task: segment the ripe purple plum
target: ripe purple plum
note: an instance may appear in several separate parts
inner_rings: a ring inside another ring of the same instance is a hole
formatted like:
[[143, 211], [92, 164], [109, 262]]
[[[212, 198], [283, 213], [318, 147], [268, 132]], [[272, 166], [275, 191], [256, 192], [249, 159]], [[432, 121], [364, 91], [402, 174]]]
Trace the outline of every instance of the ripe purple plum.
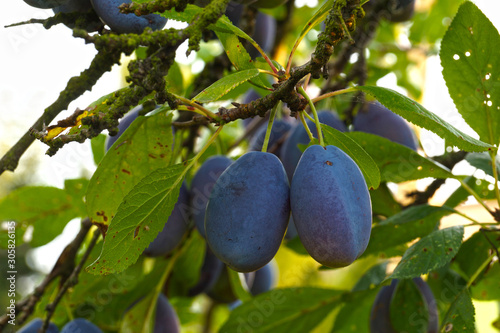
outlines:
[[374, 134], [388, 139], [394, 142], [404, 145], [413, 150], [417, 151], [417, 144], [414, 132], [403, 118], [388, 109], [378, 102], [370, 102], [360, 109], [354, 119], [353, 124], [354, 131], [359, 131]]
[[194, 286], [188, 291], [188, 296], [192, 297], [211, 289], [215, 284], [219, 278], [224, 267], [224, 265], [213, 253], [207, 245], [206, 249], [205, 256], [203, 264], [201, 268], [200, 277], [198, 283]]
[[[309, 137], [304, 127], [300, 122], [295, 127], [291, 129], [288, 137], [281, 147], [280, 156], [287, 174], [289, 180], [291, 181], [294, 172], [297, 164], [302, 154], [301, 150], [298, 146], [299, 144], [306, 145], [310, 142]], [[323, 110], [318, 112], [318, 116], [320, 123], [325, 124], [338, 130], [343, 132], [347, 131], [345, 124], [340, 120], [336, 113], [328, 110]], [[311, 131], [315, 138], [317, 138], [317, 133], [316, 126], [312, 121], [308, 120], [306, 123]]]
[[24, 0], [24, 2], [33, 7], [44, 9], [54, 8], [65, 4], [69, 1], [67, 0]]
[[169, 253], [180, 244], [183, 238], [190, 226], [189, 213], [190, 209], [189, 204], [189, 193], [184, 182], [181, 186], [179, 196], [174, 208], [163, 229], [144, 251], [145, 255], [153, 257], [163, 256]]
[[227, 167], [233, 163], [233, 161], [227, 157], [220, 155], [211, 157], [205, 161], [201, 167], [198, 170], [192, 180], [190, 194], [191, 192], [191, 201], [190, 199], [191, 212], [196, 226], [200, 234], [205, 238], [205, 229], [204, 225], [205, 217], [205, 213], [208, 201], [214, 185], [218, 178]]
[[371, 231], [372, 218], [371, 201], [366, 182], [357, 164], [345, 153], [340, 149], [334, 146], [323, 147], [318, 145], [314, 145], [307, 148], [300, 159], [292, 179], [290, 194], [291, 207], [293, 219], [300, 239], [307, 252], [317, 261], [326, 266], [335, 268], [349, 265], [361, 255], [367, 247]]
[[103, 22], [110, 27], [113, 32], [120, 33], [133, 33], [138, 34], [142, 33], [145, 28], [149, 27], [153, 30], [161, 30], [166, 25], [167, 19], [158, 14], [151, 14], [140, 16], [138, 16], [132, 13], [127, 14], [121, 13], [118, 7], [123, 3], [127, 4], [133, 2], [130, 0], [91, 0], [93, 8]]
[[206, 238], [210, 247], [217, 257], [233, 269], [240, 272], [249, 272], [257, 270], [269, 262], [275, 255], [283, 239], [288, 223], [290, 212], [289, 197], [290, 193], [289, 184], [283, 166], [278, 158], [273, 154], [261, 152], [249, 152], [242, 156], [224, 171], [214, 185], [207, 207], [205, 221]]
[[157, 301], [156, 307], [156, 311], [154, 329], [153, 333], [181, 333], [180, 322], [177, 313], [168, 300], [163, 294], [160, 294]]
[[[35, 318], [19, 330], [18, 333], [38, 333], [40, 328], [43, 326], [43, 320], [39, 318]], [[46, 331], [48, 333], [58, 333], [59, 331], [58, 327], [53, 323], [49, 323], [49, 325]]]
[[102, 330], [92, 323], [86, 319], [82, 318], [76, 318], [66, 324], [61, 331], [61, 333], [77, 333], [81, 332], [90, 333], [102, 333]]

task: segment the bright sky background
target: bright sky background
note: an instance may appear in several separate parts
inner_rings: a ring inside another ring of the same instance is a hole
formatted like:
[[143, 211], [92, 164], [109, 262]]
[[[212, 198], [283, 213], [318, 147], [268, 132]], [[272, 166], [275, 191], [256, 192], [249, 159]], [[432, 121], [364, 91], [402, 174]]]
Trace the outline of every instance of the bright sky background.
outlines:
[[[89, 65], [96, 52], [92, 45], [85, 45], [83, 40], [73, 38], [69, 29], [60, 25], [47, 30], [40, 25], [29, 25], [11, 28], [2, 28], [8, 24], [22, 21], [32, 18], [45, 18], [51, 15], [52, 11], [30, 7], [21, 0], [7, 0], [0, 12], [0, 108], [0, 156], [16, 142], [39, 116], [45, 108], [55, 101], [60, 91], [62, 91], [70, 77], [77, 75]], [[62, 187], [64, 179], [77, 177], [91, 174], [95, 168], [88, 144], [73, 144], [64, 148], [55, 156], [50, 158], [44, 154], [46, 146], [37, 141], [30, 148], [27, 155], [37, 158], [39, 162], [39, 169], [28, 171], [35, 174], [37, 180], [43, 184]], [[438, 57], [430, 58], [427, 65], [428, 78], [423, 101], [424, 106], [462, 130], [467, 131], [468, 127], [457, 114], [441, 75], [440, 63]], [[69, 111], [62, 113], [58, 119], [68, 117], [77, 107], [83, 108], [101, 96], [119, 88], [122, 81], [120, 69], [115, 66], [113, 71], [104, 75], [94, 88], [70, 104]], [[51, 246], [42, 248], [36, 257], [37, 266], [46, 271], [50, 269], [57, 257], [50, 253], [55, 247], [60, 249], [72, 239], [78, 222], [74, 221], [71, 228]], [[500, 28], [500, 15], [492, 15], [500, 12], [500, 1], [484, 0], [473, 0], [496, 26]], [[423, 131], [422, 140], [426, 153], [430, 155], [442, 154], [443, 150], [442, 141], [434, 135]], [[390, 87], [395, 84], [395, 79], [389, 76], [379, 84]], [[2, 186], [2, 177], [0, 177], [0, 194]], [[41, 261], [43, 257], [52, 259]]]

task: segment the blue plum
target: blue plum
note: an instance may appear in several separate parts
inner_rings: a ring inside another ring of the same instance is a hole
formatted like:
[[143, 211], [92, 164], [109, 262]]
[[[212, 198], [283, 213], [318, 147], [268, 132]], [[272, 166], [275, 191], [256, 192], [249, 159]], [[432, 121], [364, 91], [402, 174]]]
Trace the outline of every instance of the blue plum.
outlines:
[[[43, 326], [43, 320], [39, 318], [36, 318], [31, 321], [19, 330], [18, 333], [38, 333], [40, 328]], [[49, 325], [46, 331], [48, 333], [57, 333], [60, 331], [59, 330], [55, 324], [51, 323], [49, 323]]]
[[[370, 333], [397, 333], [391, 322], [390, 308], [392, 300], [399, 281], [398, 279], [394, 279], [389, 286], [382, 287], [378, 293], [372, 306], [370, 317]], [[430, 288], [425, 281], [424, 281], [420, 277], [412, 279], [417, 287], [426, 303], [428, 312], [428, 318], [427, 333], [438, 333], [439, 327], [438, 312], [435, 299]]]
[[403, 118], [396, 114], [377, 102], [372, 102], [366, 104], [363, 108], [359, 110], [353, 121], [353, 127], [354, 131], [359, 131], [374, 134], [388, 139], [394, 142], [404, 145], [413, 150], [417, 150], [417, 144], [414, 132]]
[[234, 270], [242, 272], [250, 272], [261, 268], [273, 258], [279, 247], [286, 231], [290, 213], [289, 197], [290, 193], [288, 181], [282, 165], [278, 158], [273, 154], [261, 152], [249, 152], [242, 156], [224, 171], [214, 185], [207, 207], [205, 221], [206, 238], [209, 245], [216, 256]]
[[365, 180], [357, 164], [346, 154], [340, 149], [334, 146], [323, 147], [318, 145], [314, 145], [307, 148], [300, 159], [292, 179], [290, 194], [291, 207], [293, 219], [300, 239], [307, 252], [318, 262], [329, 267], [343, 267], [349, 265], [363, 253], [367, 246], [370, 237], [372, 220], [371, 200]]
[[179, 319], [177, 313], [168, 300], [163, 294], [160, 294], [157, 301], [156, 310], [154, 329], [153, 333], [177, 333], [181, 332]]
[[[261, 47], [264, 52], [268, 53], [271, 51], [275, 41], [275, 36], [277, 28], [276, 20], [270, 15], [258, 12], [256, 16], [254, 27], [254, 31], [251, 37]], [[225, 14], [235, 26], [239, 26], [243, 11], [244, 6], [238, 3], [230, 2], [227, 7]], [[247, 49], [252, 59], [261, 55], [260, 54], [255, 47], [250, 45]]]
[[56, 13], [56, 14], [60, 12], [66, 13], [77, 12], [87, 12], [91, 10], [92, 6], [90, 0], [68, 0], [65, 4], [57, 7], [53, 8], [54, 13]]
[[91, 0], [93, 8], [103, 22], [111, 28], [111, 30], [117, 33], [133, 33], [138, 34], [142, 33], [145, 28], [149, 27], [153, 30], [161, 30], [166, 25], [167, 19], [158, 14], [151, 14], [140, 16], [131, 13], [127, 14], [121, 13], [118, 8], [123, 3], [127, 4], [133, 2], [130, 0]]
[[194, 286], [188, 291], [188, 296], [192, 297], [211, 289], [218, 280], [224, 266], [224, 265], [213, 253], [207, 245], [204, 261], [201, 268], [200, 277], [198, 283]]
[[200, 234], [205, 238], [205, 229], [204, 225], [206, 208], [209, 197], [213, 187], [216, 181], [224, 170], [234, 161], [224, 156], [213, 156], [206, 160], [196, 173], [191, 182], [191, 198], [190, 202], [192, 215], [196, 226]]
[[66, 4], [69, 0], [24, 0], [24, 2], [33, 7], [40, 8], [44, 9], [53, 8]]
[[[289, 122], [282, 120], [277, 120], [273, 122], [273, 126], [271, 132], [268, 145], [268, 149], [270, 149], [280, 141], [288, 132], [292, 126]], [[267, 123], [261, 126], [254, 135], [250, 141], [249, 146], [249, 150], [254, 151], [260, 151], [263, 145], [267, 129]], [[276, 150], [278, 151], [273, 152], [277, 157], [280, 150]]]
[[[297, 164], [303, 152], [298, 147], [299, 144], [306, 145], [310, 142], [309, 137], [305, 129], [301, 123], [298, 123], [290, 132], [290, 134], [281, 147], [280, 156], [289, 179], [291, 181], [294, 172]], [[348, 130], [345, 125], [335, 113], [327, 110], [318, 111], [318, 116], [320, 123], [325, 124], [338, 130], [344, 132]], [[316, 125], [308, 119], [307, 124], [313, 135], [317, 138], [317, 134]]]
[[61, 333], [102, 333], [102, 330], [92, 323], [86, 319], [82, 318], [76, 318], [65, 325], [61, 331]]
[[120, 121], [118, 126], [118, 130], [119, 130], [117, 134], [113, 136], [109, 136], [106, 141], [105, 146], [106, 151], [108, 151], [111, 147], [131, 124], [139, 115], [139, 113], [143, 110], [143, 106], [142, 105], [138, 105], [129, 111]]
[[267, 264], [263, 267], [255, 272], [254, 279], [250, 289], [251, 294], [254, 296], [268, 291], [275, 287], [277, 283], [278, 273], [278, 268], [276, 262], [273, 260]]
[[144, 251], [145, 255], [153, 257], [162, 256], [169, 253], [180, 244], [189, 227], [189, 193], [184, 182], [181, 187], [178, 199], [171, 214], [168, 219], [163, 229]]

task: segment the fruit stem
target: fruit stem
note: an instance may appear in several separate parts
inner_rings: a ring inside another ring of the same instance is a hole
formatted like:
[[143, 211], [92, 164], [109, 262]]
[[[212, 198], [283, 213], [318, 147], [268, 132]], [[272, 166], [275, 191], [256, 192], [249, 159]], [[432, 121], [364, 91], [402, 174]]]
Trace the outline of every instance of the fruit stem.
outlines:
[[314, 118], [310, 116], [307, 112], [304, 112], [304, 116], [308, 118], [310, 120], [314, 122]]
[[271, 69], [275, 74], [279, 76], [278, 73], [278, 71], [270, 59], [267, 55], [258, 44], [253, 39], [249, 39], [249, 41], [259, 52], [265, 60], [269, 65]]
[[[183, 103], [188, 105], [202, 112], [202, 114], [209, 118], [216, 120], [218, 122], [220, 122], [220, 117], [214, 113], [207, 109], [201, 105], [184, 97], [173, 94], [175, 98], [179, 100]], [[188, 110], [191, 111], [199, 113], [192, 109]]]
[[315, 107], [313, 102], [309, 96], [307, 94], [302, 86], [298, 86], [298, 92], [307, 100], [313, 114], [316, 127], [318, 135], [319, 143], [322, 147], [325, 147], [325, 144], [318, 115]]
[[462, 179], [458, 178], [457, 178], [461, 184], [463, 188], [473, 196], [478, 202], [480, 204], [493, 216], [495, 216], [493, 211], [488, 207], [474, 190], [465, 182]]
[[350, 88], [348, 88], [335, 91], [318, 96], [312, 99], [313, 103], [315, 103], [322, 100], [327, 98], [332, 97], [343, 94], [357, 91], [357, 89], [352, 87]]
[[277, 113], [278, 108], [281, 108], [281, 101], [279, 101], [273, 108], [270, 115], [266, 132], [265, 138], [262, 147], [261, 151], [263, 152], [267, 152], [268, 145], [275, 117]]
[[500, 208], [500, 196], [499, 181], [498, 174], [499, 170], [497, 170], [496, 162], [497, 162], [496, 158], [497, 152], [497, 150], [493, 151], [490, 151], [490, 155], [492, 162], [492, 168], [494, 180], [495, 195], [497, 199], [499, 206], [499, 210]]
[[258, 69], [260, 73], [267, 74], [272, 76], [276, 78], [277, 78], [281, 77], [276, 73], [269, 71], [261, 69]]
[[306, 114], [305, 111], [301, 111], [303, 112], [299, 112], [299, 117], [309, 137], [310, 141], [313, 141], [314, 139], [314, 137], [309, 128], [307, 124], [305, 119], [304, 114]]

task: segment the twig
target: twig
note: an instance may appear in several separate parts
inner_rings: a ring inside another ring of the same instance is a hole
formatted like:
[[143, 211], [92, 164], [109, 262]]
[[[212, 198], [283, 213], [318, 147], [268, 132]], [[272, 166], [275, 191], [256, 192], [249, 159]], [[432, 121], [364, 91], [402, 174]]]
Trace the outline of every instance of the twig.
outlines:
[[79, 264], [75, 267], [70, 276], [66, 279], [64, 283], [60, 289], [54, 301], [46, 306], [47, 315], [44, 321], [42, 328], [42, 332], [45, 332], [49, 326], [50, 320], [54, 313], [59, 303], [66, 292], [69, 288], [75, 286], [78, 282], [78, 276], [90, 254], [98, 239], [101, 234], [100, 230], [96, 229], [90, 242]]
[[[77, 235], [71, 243], [67, 245], [59, 257], [51, 272], [46, 276], [40, 285], [36, 287], [33, 293], [16, 305], [16, 313], [20, 313], [17, 317], [17, 325], [22, 325], [32, 313], [36, 305], [44, 294], [46, 290], [57, 277], [61, 276], [60, 284], [64, 283], [70, 275], [74, 268], [75, 257], [89, 230], [92, 225], [89, 219], [87, 218], [82, 221], [80, 230]], [[7, 315], [5, 313], [0, 319], [0, 331], [4, 328], [8, 321]]]

